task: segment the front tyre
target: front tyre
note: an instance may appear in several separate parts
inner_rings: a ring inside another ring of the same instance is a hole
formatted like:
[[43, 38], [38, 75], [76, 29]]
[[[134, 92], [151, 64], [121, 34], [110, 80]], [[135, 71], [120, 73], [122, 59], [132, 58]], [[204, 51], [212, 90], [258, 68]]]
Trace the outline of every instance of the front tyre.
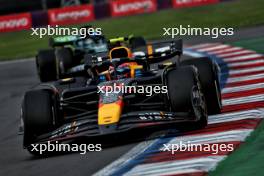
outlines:
[[23, 144], [29, 151], [31, 154], [31, 144], [37, 142], [36, 139], [38, 136], [51, 131], [55, 128], [57, 120], [55, 118], [56, 114], [55, 109], [56, 108], [55, 103], [55, 98], [51, 90], [33, 90], [26, 92], [23, 102], [22, 107], [22, 115], [24, 126], [24, 133]]

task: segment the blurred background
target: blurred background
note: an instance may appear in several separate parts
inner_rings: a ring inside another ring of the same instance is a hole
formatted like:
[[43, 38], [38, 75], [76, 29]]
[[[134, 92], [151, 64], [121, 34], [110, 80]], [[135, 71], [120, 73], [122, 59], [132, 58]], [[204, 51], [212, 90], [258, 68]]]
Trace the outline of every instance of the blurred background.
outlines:
[[[48, 25], [73, 26], [81, 26], [84, 24], [91, 24], [95, 27], [101, 27], [104, 34], [108, 37], [126, 36], [130, 34], [139, 35], [143, 36], [148, 39], [163, 39], [163, 27], [178, 27], [179, 25], [195, 27], [234, 27], [237, 31], [234, 36], [222, 38], [214, 39], [202, 36], [183, 36], [185, 43], [214, 42], [218, 41], [223, 42], [232, 42], [239, 38], [252, 38], [256, 37], [259, 38], [262, 28], [257, 30], [260, 32], [252, 31], [247, 31], [243, 32], [243, 29], [251, 27], [258, 27], [264, 25], [264, 13], [263, 9], [264, 5], [264, 0], [254, 0], [250, 1], [246, 0], [29, 0], [25, 1], [21, 0], [0, 0], [0, 60], [21, 59], [32, 57], [35, 55], [38, 49], [48, 47], [48, 36], [41, 39], [36, 36], [31, 36], [31, 28], [44, 27]], [[239, 33], [242, 28], [242, 34]]]
[[85, 4], [93, 2], [94, 3], [102, 2], [105, 0], [99, 0], [95, 1], [91, 0], [26, 0], [28, 1], [20, 0], [11, 0], [7, 1], [5, 0], [0, 0], [0, 5], [1, 3], [0, 9], [0, 13], [1, 15], [8, 14], [24, 12], [31, 11], [43, 10], [47, 10], [49, 8], [57, 8], [66, 6], [75, 5]]

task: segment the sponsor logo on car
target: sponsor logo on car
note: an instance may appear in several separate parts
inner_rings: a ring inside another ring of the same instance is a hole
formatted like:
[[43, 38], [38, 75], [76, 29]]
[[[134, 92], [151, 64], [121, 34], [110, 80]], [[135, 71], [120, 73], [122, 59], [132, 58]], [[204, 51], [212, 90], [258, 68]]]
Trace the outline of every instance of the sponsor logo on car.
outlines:
[[142, 120], [154, 120], [169, 119], [174, 119], [174, 117], [173, 113], [167, 113], [160, 111], [162, 112], [157, 112], [141, 113], [139, 114], [139, 118]]

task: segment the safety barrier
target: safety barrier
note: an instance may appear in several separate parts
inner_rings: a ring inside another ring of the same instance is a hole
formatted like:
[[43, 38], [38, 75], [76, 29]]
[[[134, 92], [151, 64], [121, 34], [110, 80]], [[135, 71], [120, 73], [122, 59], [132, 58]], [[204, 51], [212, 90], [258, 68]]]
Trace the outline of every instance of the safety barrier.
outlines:
[[219, 2], [219, 0], [110, 0], [109, 2], [103, 3], [91, 5], [91, 4], [50, 9], [46, 11], [37, 11], [25, 13], [8, 15], [0, 16], [0, 32], [10, 32], [14, 31], [30, 29], [32, 27], [37, 27], [51, 25], [65, 25], [82, 23], [89, 22], [94, 20], [99, 19], [110, 17], [119, 17], [123, 16], [134, 15], [144, 13], [151, 13], [162, 9], [173, 8], [193, 7], [194, 6], [206, 5]]

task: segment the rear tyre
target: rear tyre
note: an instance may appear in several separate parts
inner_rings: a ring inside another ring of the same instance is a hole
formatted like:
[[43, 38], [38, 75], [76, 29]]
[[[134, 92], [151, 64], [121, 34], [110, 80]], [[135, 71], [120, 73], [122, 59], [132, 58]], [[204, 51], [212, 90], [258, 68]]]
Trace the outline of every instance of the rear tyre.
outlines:
[[199, 76], [199, 78], [201, 82], [203, 92], [204, 92], [207, 105], [208, 109], [208, 114], [210, 115], [217, 114], [221, 113], [222, 104], [221, 103], [221, 95], [218, 76], [217, 74], [217, 70], [215, 65], [211, 60], [211, 59], [207, 57], [202, 57], [204, 58], [198, 58], [187, 60], [182, 61], [180, 65], [191, 65], [195, 66], [198, 70]]
[[130, 43], [132, 50], [136, 48], [146, 46], [147, 45], [146, 40], [142, 37], [134, 37], [130, 39]]
[[[193, 112], [195, 116], [199, 118], [199, 120], [190, 128], [204, 128], [207, 124], [207, 115], [206, 104], [202, 93], [201, 92], [199, 85], [199, 81], [197, 77], [195, 76], [196, 74], [195, 69], [192, 67], [186, 66], [188, 67], [180, 67], [176, 69], [172, 69], [168, 71], [166, 78], [167, 79], [168, 93], [169, 99], [171, 106], [172, 111], [177, 112], [190, 112], [193, 108]], [[194, 92], [195, 92], [199, 95], [198, 100], [202, 101], [198, 108], [193, 103], [194, 96]]]
[[49, 45], [51, 48], [55, 47], [55, 42], [53, 38], [51, 38], [53, 37], [49, 38]]
[[55, 119], [54, 115], [55, 115], [54, 109], [55, 111], [55, 99], [51, 91], [47, 90], [34, 90], [30, 91], [25, 94], [22, 106], [22, 116], [24, 124], [24, 134], [23, 145], [27, 148], [29, 152], [33, 154], [38, 154], [31, 151], [31, 144], [36, 142], [36, 137], [40, 135], [51, 131], [54, 129], [56, 120]]
[[36, 57], [36, 61], [37, 71], [41, 82], [46, 82], [56, 80], [56, 61], [54, 49], [48, 49], [46, 50], [40, 50], [37, 55]]
[[63, 78], [63, 77], [67, 72], [67, 70], [73, 66], [73, 53], [71, 49], [69, 48], [60, 48], [56, 50], [56, 59], [57, 75], [58, 79]]

